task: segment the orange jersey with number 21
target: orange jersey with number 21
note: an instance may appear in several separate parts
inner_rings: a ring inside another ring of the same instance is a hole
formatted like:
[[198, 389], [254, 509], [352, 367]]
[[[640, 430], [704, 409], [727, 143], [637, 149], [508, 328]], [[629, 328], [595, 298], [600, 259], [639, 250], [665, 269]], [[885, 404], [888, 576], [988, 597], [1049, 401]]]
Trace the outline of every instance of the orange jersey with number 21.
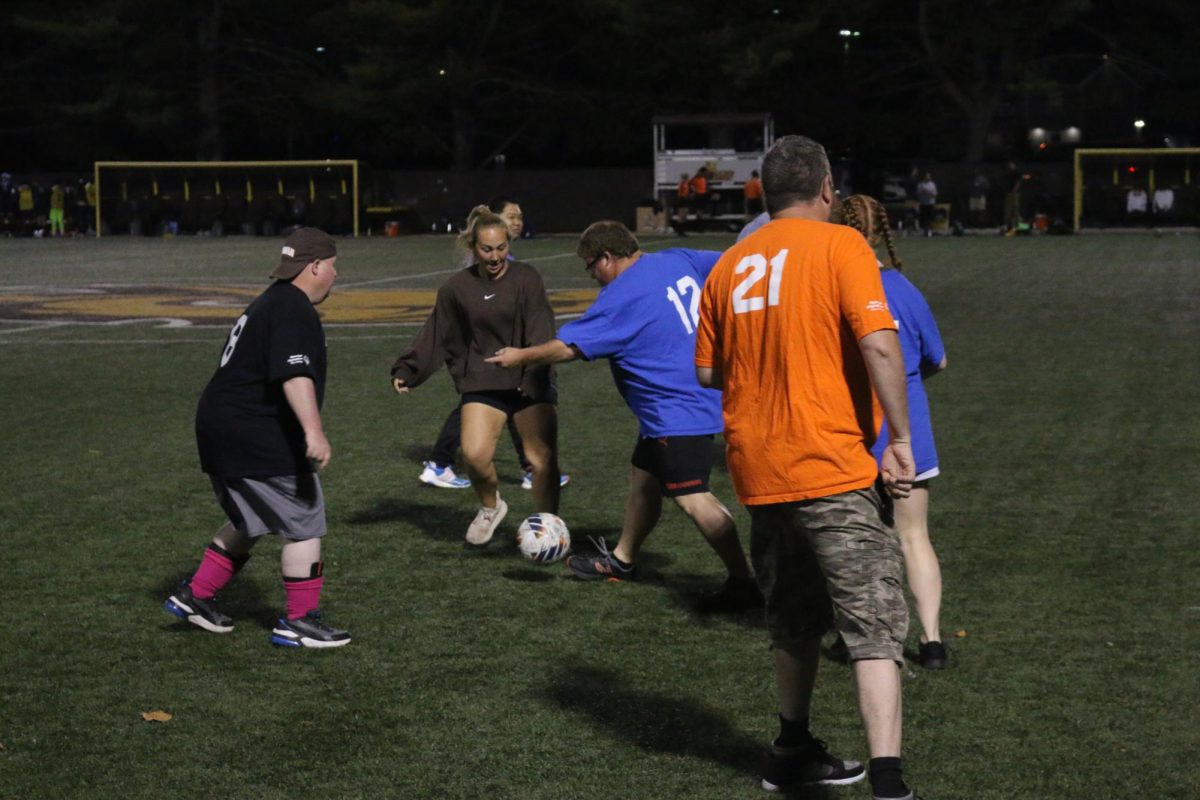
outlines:
[[696, 365], [718, 369], [724, 379], [723, 407], [728, 463], [736, 492], [742, 504], [757, 505], [805, 500], [863, 488], [875, 481], [878, 467], [869, 450], [882, 419], [857, 342], [878, 330], [897, 328], [886, 302], [876, 256], [861, 235], [850, 227], [800, 219], [775, 219], [724, 253], [704, 286], [696, 342]]

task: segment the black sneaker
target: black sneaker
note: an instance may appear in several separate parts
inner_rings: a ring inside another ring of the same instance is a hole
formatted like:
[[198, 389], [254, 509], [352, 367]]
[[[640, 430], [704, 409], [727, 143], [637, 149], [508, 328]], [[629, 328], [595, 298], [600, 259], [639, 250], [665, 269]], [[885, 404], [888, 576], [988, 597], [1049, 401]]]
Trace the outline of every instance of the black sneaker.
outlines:
[[873, 795], [873, 800], [921, 800], [921, 798], [911, 791], [907, 794], [900, 797], [886, 798]]
[[702, 595], [696, 603], [696, 611], [701, 614], [720, 613], [738, 613], [764, 607], [764, 599], [757, 585], [753, 579], [728, 577], [719, 590]]
[[270, 639], [271, 644], [290, 647], [329, 648], [343, 646], [351, 642], [350, 632], [333, 628], [322, 621], [319, 609], [314, 609], [305, 616], [294, 620], [280, 618], [277, 626], [273, 629]]
[[800, 786], [821, 785], [850, 785], [865, 778], [865, 769], [860, 762], [839, 759], [830, 755], [824, 742], [814, 738], [804, 745], [791, 748], [784, 748], [773, 744], [765, 762], [762, 772], [762, 788], [771, 791], [786, 791]]
[[214, 598], [204, 599], [195, 598], [190, 587], [190, 579], [182, 582], [176, 591], [164, 604], [164, 608], [172, 614], [206, 630], [217, 633], [230, 633], [233, 629], [232, 620], [217, 609]]
[[931, 641], [920, 644], [919, 651], [919, 660], [922, 667], [931, 670], [936, 670], [945, 669], [948, 656], [945, 646], [939, 641]]
[[626, 567], [621, 566], [614, 555], [610, 552], [604, 538], [589, 538], [597, 549], [597, 553], [590, 555], [581, 555], [571, 556], [567, 561], [570, 571], [578, 578], [584, 580], [603, 580], [614, 582], [634, 580], [636, 576], [636, 568], [633, 564]]

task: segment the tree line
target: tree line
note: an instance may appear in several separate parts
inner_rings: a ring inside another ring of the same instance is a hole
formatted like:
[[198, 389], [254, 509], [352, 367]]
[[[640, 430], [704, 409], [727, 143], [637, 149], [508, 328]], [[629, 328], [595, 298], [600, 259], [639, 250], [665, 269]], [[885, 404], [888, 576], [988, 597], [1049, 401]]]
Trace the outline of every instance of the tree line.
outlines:
[[383, 168], [591, 167], [648, 164], [652, 115], [763, 110], [775, 114], [777, 133], [804, 132], [842, 153], [879, 159], [913, 157], [973, 162], [1021, 155], [1027, 126], [1077, 125], [1089, 137], [1109, 143], [1134, 136], [1131, 116], [1147, 117], [1146, 136], [1200, 134], [1200, 51], [1194, 44], [1200, 10], [1191, 0], [1161, 0], [1151, 6], [1102, 0], [739, 0], [492, 0], [67, 0], [58, 4], [8, 0], [0, 16], [5, 55], [0, 61], [0, 149], [6, 170], [81, 170], [96, 160], [209, 160], [353, 157]]

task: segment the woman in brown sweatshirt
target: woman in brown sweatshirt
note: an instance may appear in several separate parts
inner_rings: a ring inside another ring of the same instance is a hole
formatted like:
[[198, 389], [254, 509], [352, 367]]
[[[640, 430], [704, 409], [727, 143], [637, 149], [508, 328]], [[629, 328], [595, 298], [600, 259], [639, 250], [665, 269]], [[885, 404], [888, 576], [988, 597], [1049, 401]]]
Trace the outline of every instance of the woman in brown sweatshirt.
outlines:
[[502, 347], [526, 347], [547, 342], [555, 336], [554, 316], [539, 272], [529, 264], [507, 260], [510, 236], [506, 222], [483, 205], [473, 210], [457, 243], [473, 255], [473, 264], [454, 274], [438, 291], [435, 308], [408, 349], [398, 357], [391, 369], [394, 389], [401, 395], [420, 385], [445, 363], [462, 398], [462, 449], [472, 486], [482, 504], [466, 533], [467, 545], [480, 547], [489, 543], [508, 508], [500, 496], [493, 458], [497, 442], [509, 416], [515, 421], [533, 471], [534, 511], [558, 513], [560, 475], [557, 460], [556, 390], [552, 368], [545, 366], [502, 368], [484, 361]]

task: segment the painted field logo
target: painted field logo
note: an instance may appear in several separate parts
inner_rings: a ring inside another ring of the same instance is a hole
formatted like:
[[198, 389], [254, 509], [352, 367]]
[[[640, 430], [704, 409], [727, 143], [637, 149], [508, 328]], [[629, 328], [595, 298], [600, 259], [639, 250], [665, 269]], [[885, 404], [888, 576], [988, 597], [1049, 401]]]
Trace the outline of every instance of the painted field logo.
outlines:
[[[84, 288], [0, 293], [0, 321], [85, 322], [152, 321], [174, 327], [196, 325], [225, 327], [233, 324], [242, 310], [263, 290], [263, 286], [184, 286], [160, 285], [126, 286], [99, 285]], [[349, 289], [335, 292], [318, 308], [323, 322], [328, 325], [389, 325], [424, 322], [436, 300], [436, 290]], [[597, 290], [548, 291], [556, 315], [578, 315], [595, 300]]]

